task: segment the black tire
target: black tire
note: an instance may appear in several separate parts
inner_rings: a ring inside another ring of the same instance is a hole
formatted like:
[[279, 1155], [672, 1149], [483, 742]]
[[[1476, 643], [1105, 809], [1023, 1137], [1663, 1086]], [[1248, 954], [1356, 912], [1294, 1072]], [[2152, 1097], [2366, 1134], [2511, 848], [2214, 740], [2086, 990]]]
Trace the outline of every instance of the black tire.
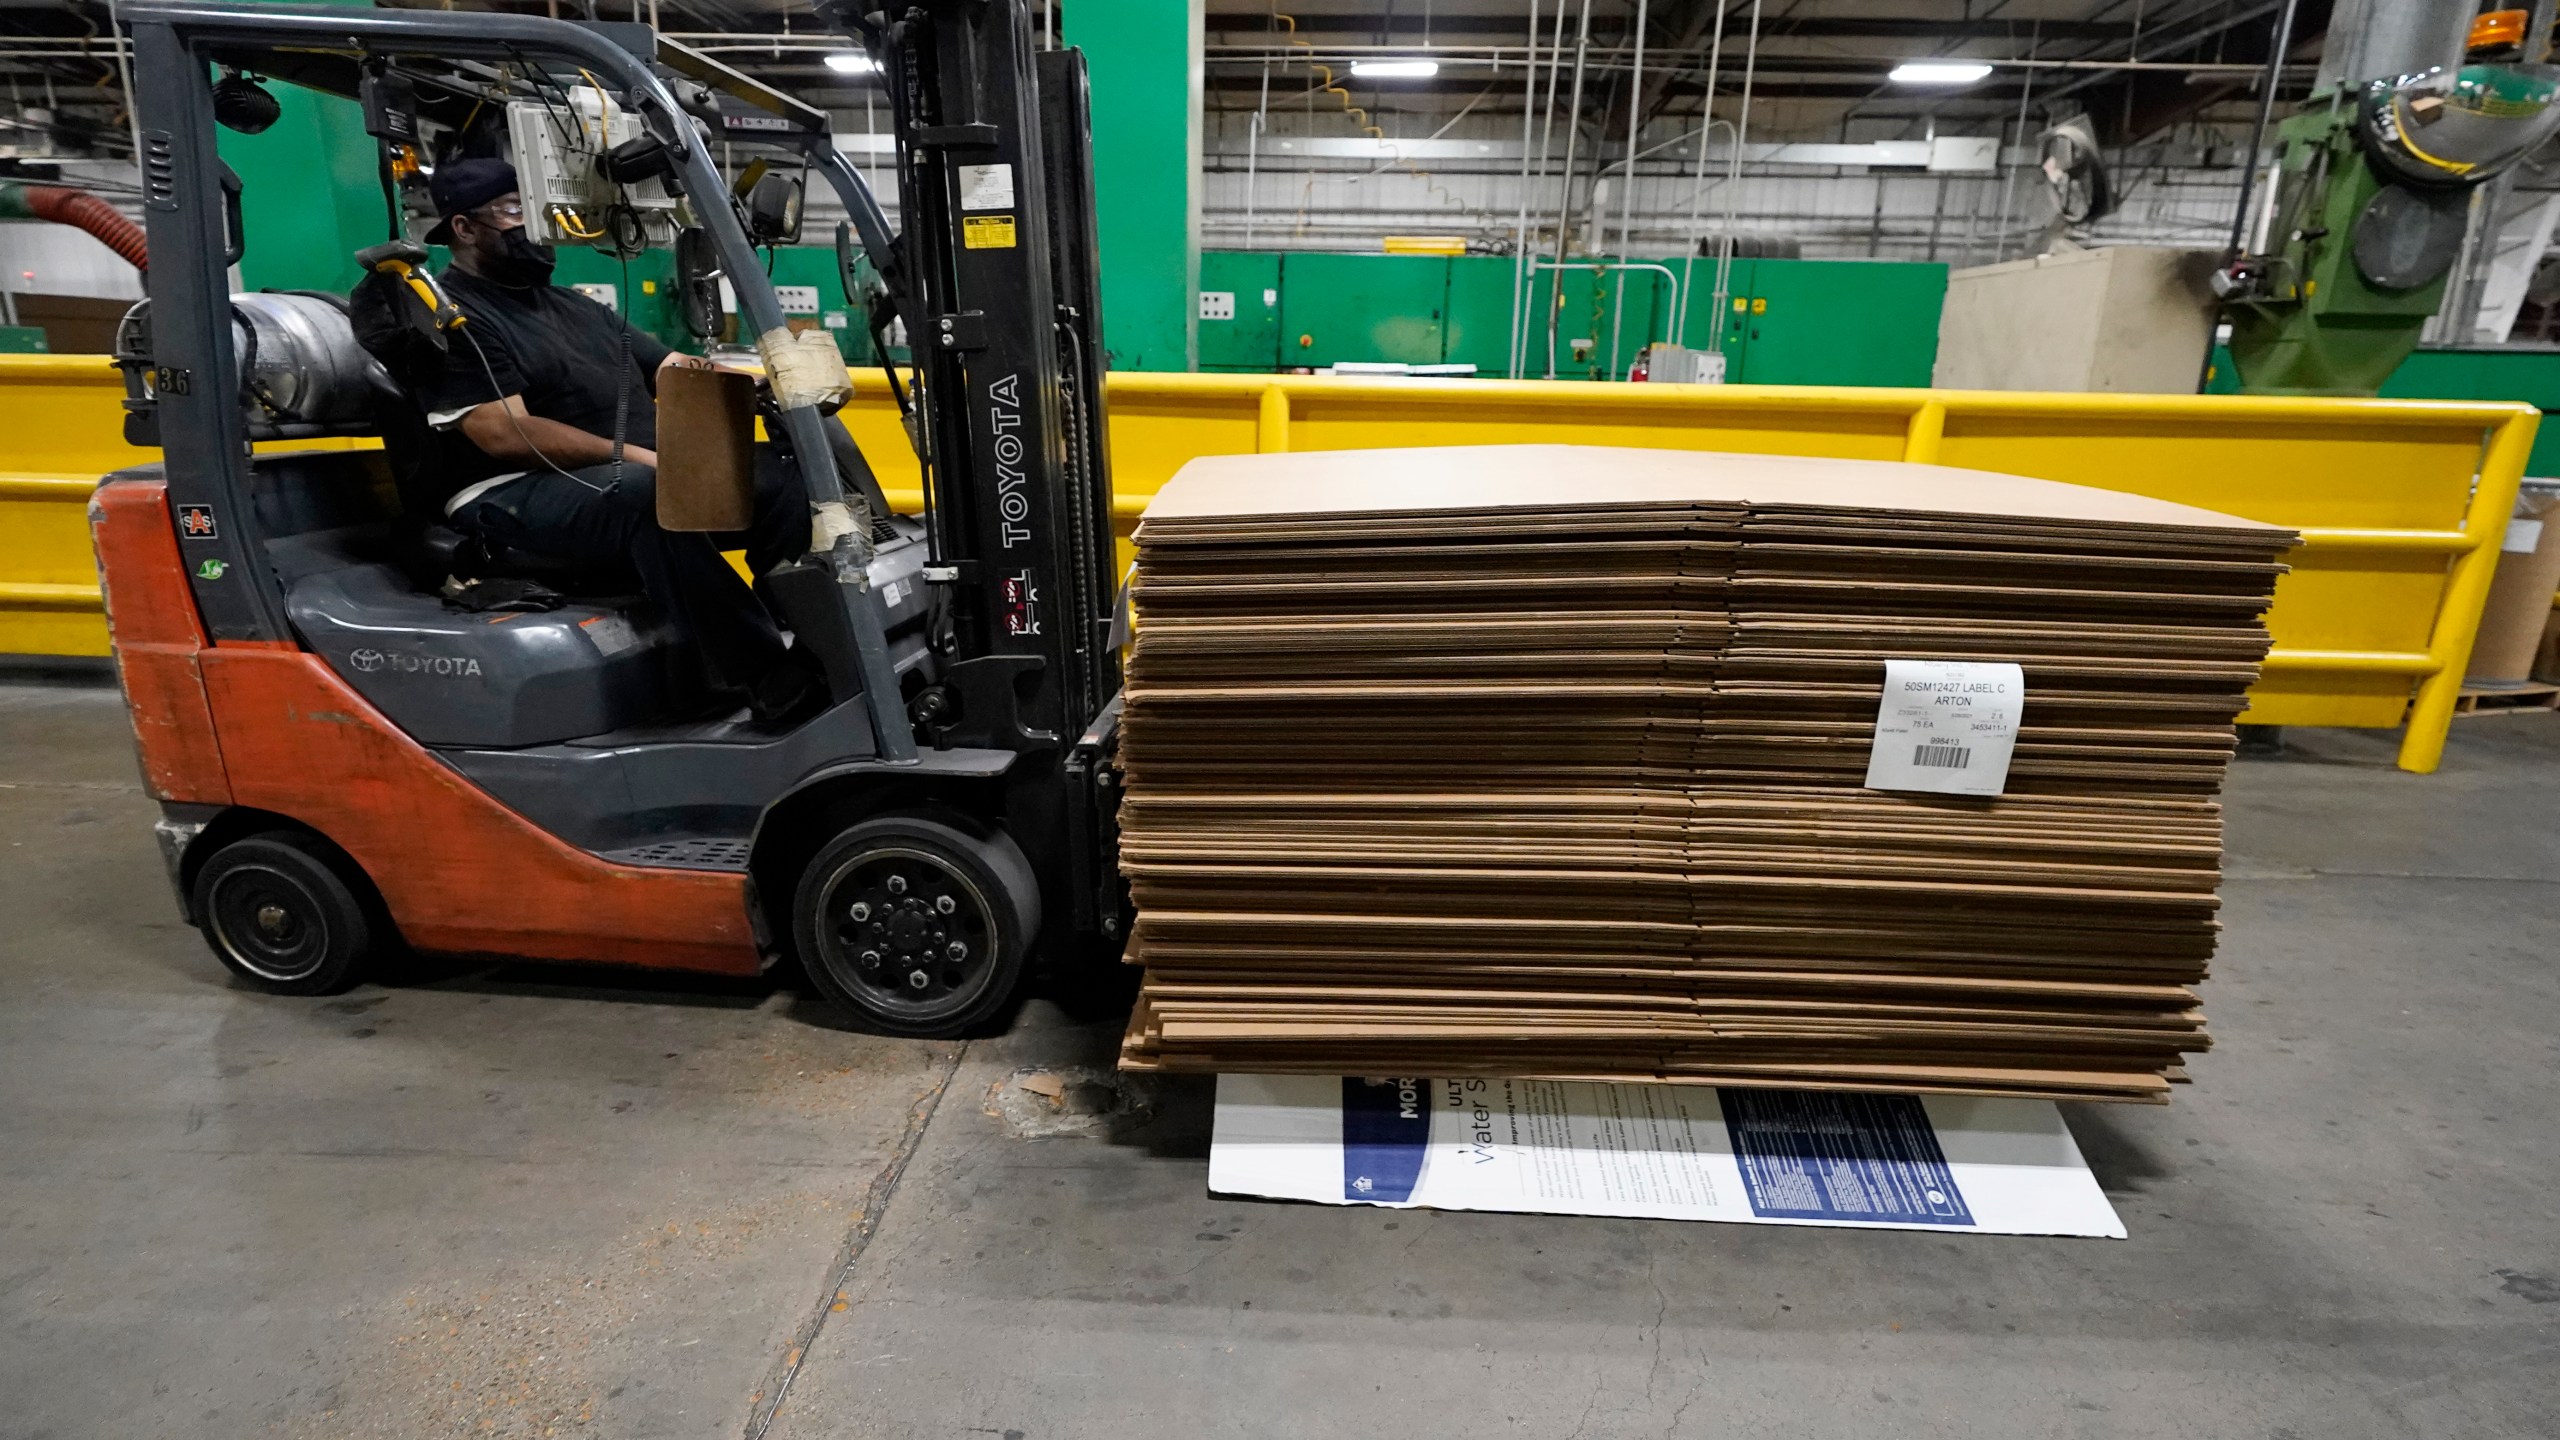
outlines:
[[345, 989], [363, 977], [381, 933], [357, 886], [342, 874], [323, 841], [291, 831], [269, 830], [231, 841], [204, 861], [193, 881], [192, 900], [199, 927], [217, 958], [239, 978], [255, 988], [277, 994], [324, 995]]
[[1008, 835], [947, 812], [874, 815], [850, 826], [818, 850], [801, 873], [792, 904], [793, 934], [805, 969], [816, 986], [868, 1028], [906, 1036], [941, 1037], [963, 1034], [1003, 1009], [1018, 991], [1041, 919], [1037, 881], [1026, 858]]

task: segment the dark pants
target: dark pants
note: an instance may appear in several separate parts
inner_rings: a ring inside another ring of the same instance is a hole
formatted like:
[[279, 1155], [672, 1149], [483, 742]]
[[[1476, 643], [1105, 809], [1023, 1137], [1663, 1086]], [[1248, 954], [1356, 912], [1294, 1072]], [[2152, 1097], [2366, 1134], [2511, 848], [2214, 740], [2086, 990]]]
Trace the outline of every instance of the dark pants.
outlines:
[[610, 466], [596, 465], [564, 474], [538, 471], [485, 493], [452, 517], [457, 528], [521, 550], [562, 561], [609, 583], [636, 580], [643, 593], [698, 647], [713, 685], [742, 689], [782, 659], [787, 649], [773, 619], [719, 552], [743, 548], [756, 575], [807, 552], [810, 532], [806, 501], [787, 465], [759, 446], [752, 524], [743, 532], [714, 534], [662, 531], [655, 521], [654, 470], [626, 463], [616, 485]]

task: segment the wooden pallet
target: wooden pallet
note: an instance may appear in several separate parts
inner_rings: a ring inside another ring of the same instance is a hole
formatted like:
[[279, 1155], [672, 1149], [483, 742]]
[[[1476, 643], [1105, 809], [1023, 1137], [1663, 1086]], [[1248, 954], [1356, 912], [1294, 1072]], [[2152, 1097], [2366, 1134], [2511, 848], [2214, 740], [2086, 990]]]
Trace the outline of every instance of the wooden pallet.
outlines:
[[2494, 689], [2466, 688], [2459, 693], [2455, 714], [2460, 715], [2495, 714], [2560, 710], [2560, 685], [2534, 683]]

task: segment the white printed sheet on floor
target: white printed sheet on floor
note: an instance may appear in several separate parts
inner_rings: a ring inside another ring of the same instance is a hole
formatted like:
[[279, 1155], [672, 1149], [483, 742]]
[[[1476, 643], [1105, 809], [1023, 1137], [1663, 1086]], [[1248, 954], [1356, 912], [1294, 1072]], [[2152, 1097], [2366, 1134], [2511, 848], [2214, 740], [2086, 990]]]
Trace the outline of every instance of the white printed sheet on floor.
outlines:
[[1232, 1074], [1219, 1076], [1208, 1182], [1213, 1193], [1338, 1204], [1785, 1224], [2123, 1238], [2125, 1232], [2052, 1101], [1492, 1079], [1375, 1079]]

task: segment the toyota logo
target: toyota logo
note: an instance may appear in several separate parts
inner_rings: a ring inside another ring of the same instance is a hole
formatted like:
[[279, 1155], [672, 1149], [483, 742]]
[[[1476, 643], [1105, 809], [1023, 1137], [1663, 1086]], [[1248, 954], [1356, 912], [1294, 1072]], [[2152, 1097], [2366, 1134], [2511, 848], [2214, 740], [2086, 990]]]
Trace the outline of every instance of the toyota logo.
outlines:
[[387, 659], [383, 652], [368, 648], [356, 650], [349, 655], [349, 663], [359, 672], [370, 673], [380, 670], [385, 664]]

